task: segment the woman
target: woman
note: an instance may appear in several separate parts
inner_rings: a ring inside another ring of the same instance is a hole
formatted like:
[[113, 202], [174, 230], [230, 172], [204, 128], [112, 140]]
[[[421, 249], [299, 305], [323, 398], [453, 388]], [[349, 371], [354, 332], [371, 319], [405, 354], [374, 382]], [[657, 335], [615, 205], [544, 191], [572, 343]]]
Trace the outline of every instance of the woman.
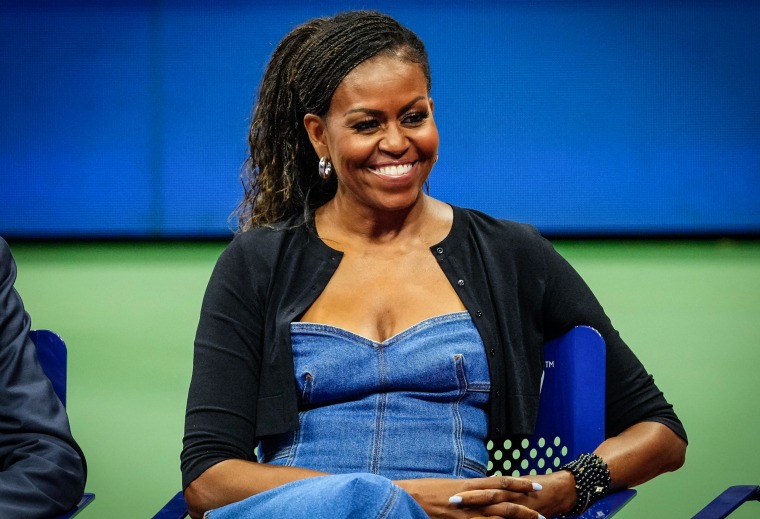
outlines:
[[[275, 50], [262, 82], [249, 137], [248, 184], [240, 218], [241, 231], [219, 259], [205, 295], [196, 340], [193, 376], [189, 393], [182, 464], [186, 500], [194, 518], [211, 509], [210, 517], [488, 517], [533, 518], [580, 511], [606, 491], [636, 485], [682, 465], [686, 446], [684, 428], [641, 364], [619, 337], [585, 283], [534, 229], [445, 204], [422, 193], [439, 153], [427, 53], [417, 36], [382, 13], [359, 11], [309, 21], [290, 32]], [[530, 433], [535, 423], [542, 370], [542, 343], [580, 324], [594, 325], [604, 337], [608, 348], [607, 439], [593, 454], [547, 476], [485, 478], [486, 440], [514, 433]]]

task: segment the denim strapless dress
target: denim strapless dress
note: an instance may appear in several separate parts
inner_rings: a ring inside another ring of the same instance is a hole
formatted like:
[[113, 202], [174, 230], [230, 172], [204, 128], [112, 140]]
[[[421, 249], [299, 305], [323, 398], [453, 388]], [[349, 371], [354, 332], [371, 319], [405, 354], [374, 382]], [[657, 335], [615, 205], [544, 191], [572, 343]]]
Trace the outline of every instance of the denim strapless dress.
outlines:
[[299, 417], [300, 427], [297, 431], [263, 439], [258, 450], [260, 462], [310, 468], [334, 474], [363, 473], [377, 474], [392, 479], [431, 477], [469, 478], [485, 476], [488, 458], [486, 447], [487, 415], [490, 381], [487, 360], [483, 343], [468, 313], [458, 312], [427, 319], [383, 342], [377, 342], [333, 326], [302, 322], [291, 323], [291, 332], [296, 378], [301, 397]]

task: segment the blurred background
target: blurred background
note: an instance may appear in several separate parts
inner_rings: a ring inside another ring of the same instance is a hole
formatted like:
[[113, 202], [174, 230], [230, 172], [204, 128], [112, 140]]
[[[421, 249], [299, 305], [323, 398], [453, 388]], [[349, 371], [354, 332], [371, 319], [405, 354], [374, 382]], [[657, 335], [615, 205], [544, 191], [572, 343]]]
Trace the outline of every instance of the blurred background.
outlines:
[[606, 2], [602, 1], [486, 2], [326, 2], [185, 1], [45, 2], [4, 0], [0, 27], [3, 126], [0, 132], [0, 233], [7, 237], [106, 238], [228, 238], [228, 217], [241, 196], [239, 177], [252, 102], [268, 57], [287, 30], [306, 19], [356, 7], [380, 7], [420, 34], [429, 51], [433, 75], [432, 95], [441, 136], [440, 160], [431, 180], [431, 193], [454, 204], [477, 208], [497, 216], [530, 222], [549, 234], [595, 235], [732, 234], [760, 233], [760, 35], [758, 2]]
[[392, 15], [421, 35], [431, 58], [436, 121], [441, 135], [440, 159], [431, 178], [431, 195], [451, 203], [536, 225], [585, 277], [630, 345], [649, 368], [686, 425], [692, 443], [685, 468], [647, 484], [619, 517], [689, 517], [729, 484], [760, 484], [760, 456], [748, 446], [760, 423], [756, 399], [760, 389], [754, 370], [760, 363], [760, 47], [760, 3], [732, 1], [512, 1], [508, 2], [232, 1], [2, 1], [0, 11], [0, 234], [10, 243], [19, 267], [18, 287], [36, 328], [53, 328], [66, 338], [70, 350], [69, 409], [74, 431], [91, 464], [88, 487], [98, 498], [81, 517], [150, 517], [180, 487], [178, 462], [194, 332], [202, 294], [215, 260], [233, 234], [230, 216], [242, 194], [239, 178], [252, 102], [266, 62], [278, 41], [298, 22], [350, 8], [377, 8]]

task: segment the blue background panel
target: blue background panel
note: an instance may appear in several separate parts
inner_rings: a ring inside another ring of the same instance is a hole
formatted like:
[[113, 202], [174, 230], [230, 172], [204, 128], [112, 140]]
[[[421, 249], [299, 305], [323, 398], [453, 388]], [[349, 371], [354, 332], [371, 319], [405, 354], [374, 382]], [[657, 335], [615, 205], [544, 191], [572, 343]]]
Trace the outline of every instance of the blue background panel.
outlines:
[[543, 232], [566, 234], [731, 234], [760, 232], [760, 6], [757, 2], [605, 2], [601, 1], [425, 2], [296, 2], [280, 3], [203, 1], [121, 2], [102, 5], [97, 2], [3, 2], [0, 13], [0, 234], [10, 237], [217, 237], [230, 234], [229, 216], [241, 197], [240, 175], [252, 102], [268, 57], [284, 34], [300, 21], [349, 8], [381, 8], [417, 32], [425, 42], [431, 59], [436, 120], [441, 136], [440, 159], [431, 178], [431, 194], [449, 202], [537, 225]]

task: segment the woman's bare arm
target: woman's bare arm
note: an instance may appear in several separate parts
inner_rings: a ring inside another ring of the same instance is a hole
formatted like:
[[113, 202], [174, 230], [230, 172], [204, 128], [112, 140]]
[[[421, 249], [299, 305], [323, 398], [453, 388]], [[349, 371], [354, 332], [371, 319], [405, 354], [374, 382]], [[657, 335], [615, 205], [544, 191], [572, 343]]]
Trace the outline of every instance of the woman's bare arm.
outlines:
[[293, 467], [276, 466], [241, 460], [229, 459], [212, 466], [204, 472], [185, 489], [184, 494], [191, 519], [200, 519], [206, 511], [245, 499], [251, 496], [294, 481], [327, 474], [308, 469]]
[[595, 453], [604, 459], [610, 470], [612, 481], [612, 490], [632, 487], [643, 483], [663, 473], [676, 470], [682, 466], [685, 460], [686, 442], [666, 426], [656, 422], [640, 422], [630, 427], [617, 436], [608, 439], [597, 448]]
[[[594, 451], [608, 463], [612, 480], [612, 490], [634, 487], [666, 472], [676, 470], [684, 463], [686, 443], [666, 426], [655, 422], [642, 422], [632, 426], [619, 435], [606, 440]], [[429, 500], [442, 502], [436, 505], [446, 509], [446, 498], [456, 493], [463, 498], [461, 506], [482, 507], [507, 501], [523, 505], [547, 517], [568, 511], [574, 504], [576, 496], [573, 477], [565, 470], [544, 476], [530, 476], [530, 480], [541, 484], [544, 490], [532, 493], [528, 488], [495, 493], [478, 485], [476, 480], [409, 480], [397, 483], [423, 503]], [[185, 497], [191, 517], [200, 519], [205, 511], [223, 506], [293, 481], [327, 474], [303, 468], [275, 466], [240, 460], [226, 460], [209, 468], [187, 487]], [[444, 491], [439, 498], [435, 498], [438, 490]], [[462, 487], [470, 487], [465, 492]]]
[[[628, 428], [619, 435], [605, 440], [594, 452], [608, 464], [612, 480], [611, 491], [637, 486], [665, 472], [676, 470], [683, 465], [685, 457], [686, 442], [666, 426], [655, 422], [640, 422]], [[544, 489], [540, 492], [518, 495], [513, 502], [529, 507], [547, 517], [562, 513], [566, 513], [574, 506], [576, 498], [575, 481], [571, 473], [564, 470], [541, 476], [529, 476], [530, 480], [541, 484]], [[481, 491], [471, 491], [458, 494], [463, 498], [462, 505], [473, 504], [482, 505], [485, 493]]]

